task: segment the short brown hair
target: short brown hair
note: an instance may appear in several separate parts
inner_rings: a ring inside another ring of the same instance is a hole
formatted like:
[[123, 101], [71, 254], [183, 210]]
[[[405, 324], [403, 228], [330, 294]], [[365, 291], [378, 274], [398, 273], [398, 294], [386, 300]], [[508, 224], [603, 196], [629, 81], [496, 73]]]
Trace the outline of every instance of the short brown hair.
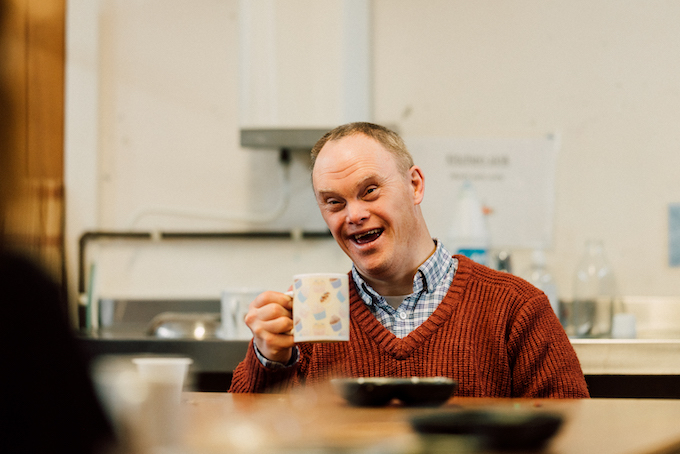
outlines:
[[403, 173], [407, 173], [410, 168], [414, 165], [413, 159], [401, 137], [395, 132], [383, 126], [366, 122], [355, 122], [339, 126], [328, 132], [315, 144], [311, 151], [311, 167], [313, 171], [316, 159], [320, 151], [327, 142], [358, 134], [362, 134], [373, 139], [394, 155], [398, 167]]

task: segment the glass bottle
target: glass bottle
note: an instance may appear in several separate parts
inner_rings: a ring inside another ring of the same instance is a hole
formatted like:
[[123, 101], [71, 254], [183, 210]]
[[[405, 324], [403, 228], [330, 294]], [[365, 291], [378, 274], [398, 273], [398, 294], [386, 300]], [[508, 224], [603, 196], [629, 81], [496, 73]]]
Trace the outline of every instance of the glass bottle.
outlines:
[[606, 258], [602, 241], [598, 240], [588, 240], [585, 245], [585, 252], [576, 270], [574, 277], [574, 291], [571, 323], [573, 330], [572, 337], [583, 338], [609, 337], [611, 333], [614, 298], [616, 294], [616, 287], [613, 271]]
[[539, 249], [537, 249], [532, 252], [532, 260], [530, 268], [525, 272], [526, 280], [545, 293], [549, 301], [552, 308], [558, 317], [560, 317], [558, 294], [556, 284], [552, 276], [547, 268], [545, 255], [543, 251]]
[[462, 185], [455, 201], [453, 222], [449, 231], [447, 245], [452, 248], [455, 254], [462, 254], [483, 265], [489, 265], [489, 233], [483, 206], [472, 183], [466, 180]]

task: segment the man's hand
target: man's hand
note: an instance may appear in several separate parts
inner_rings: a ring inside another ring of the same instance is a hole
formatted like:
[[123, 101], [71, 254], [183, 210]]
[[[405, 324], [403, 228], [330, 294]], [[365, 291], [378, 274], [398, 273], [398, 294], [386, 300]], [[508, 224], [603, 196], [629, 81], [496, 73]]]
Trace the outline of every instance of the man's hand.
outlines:
[[284, 293], [268, 291], [259, 295], [249, 306], [249, 310], [245, 318], [245, 322], [253, 334], [255, 344], [262, 355], [273, 362], [287, 363], [291, 358], [294, 345], [294, 339], [291, 333], [293, 328], [292, 311], [292, 298]]

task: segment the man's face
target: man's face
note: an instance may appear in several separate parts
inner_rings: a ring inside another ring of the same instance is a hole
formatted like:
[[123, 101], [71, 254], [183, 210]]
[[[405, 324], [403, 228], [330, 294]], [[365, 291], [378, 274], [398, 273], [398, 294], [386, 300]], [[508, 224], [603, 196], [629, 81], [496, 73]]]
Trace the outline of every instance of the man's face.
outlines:
[[418, 205], [422, 198], [422, 173], [415, 165], [407, 174], [399, 171], [394, 156], [376, 141], [361, 133], [325, 143], [318, 156], [312, 174], [315, 195], [323, 217], [336, 241], [353, 262], [362, 276], [366, 278], [387, 281], [394, 278], [400, 278], [413, 270], [413, 264], [410, 255], [414, 249]]

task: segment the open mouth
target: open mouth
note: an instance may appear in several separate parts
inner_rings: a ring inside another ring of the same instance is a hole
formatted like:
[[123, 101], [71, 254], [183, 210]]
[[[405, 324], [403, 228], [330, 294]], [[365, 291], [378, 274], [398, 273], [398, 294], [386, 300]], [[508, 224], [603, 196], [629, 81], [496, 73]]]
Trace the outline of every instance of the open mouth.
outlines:
[[358, 234], [352, 236], [352, 239], [358, 244], [364, 244], [369, 243], [375, 240], [380, 237], [383, 232], [383, 229], [372, 229], [372, 230]]

